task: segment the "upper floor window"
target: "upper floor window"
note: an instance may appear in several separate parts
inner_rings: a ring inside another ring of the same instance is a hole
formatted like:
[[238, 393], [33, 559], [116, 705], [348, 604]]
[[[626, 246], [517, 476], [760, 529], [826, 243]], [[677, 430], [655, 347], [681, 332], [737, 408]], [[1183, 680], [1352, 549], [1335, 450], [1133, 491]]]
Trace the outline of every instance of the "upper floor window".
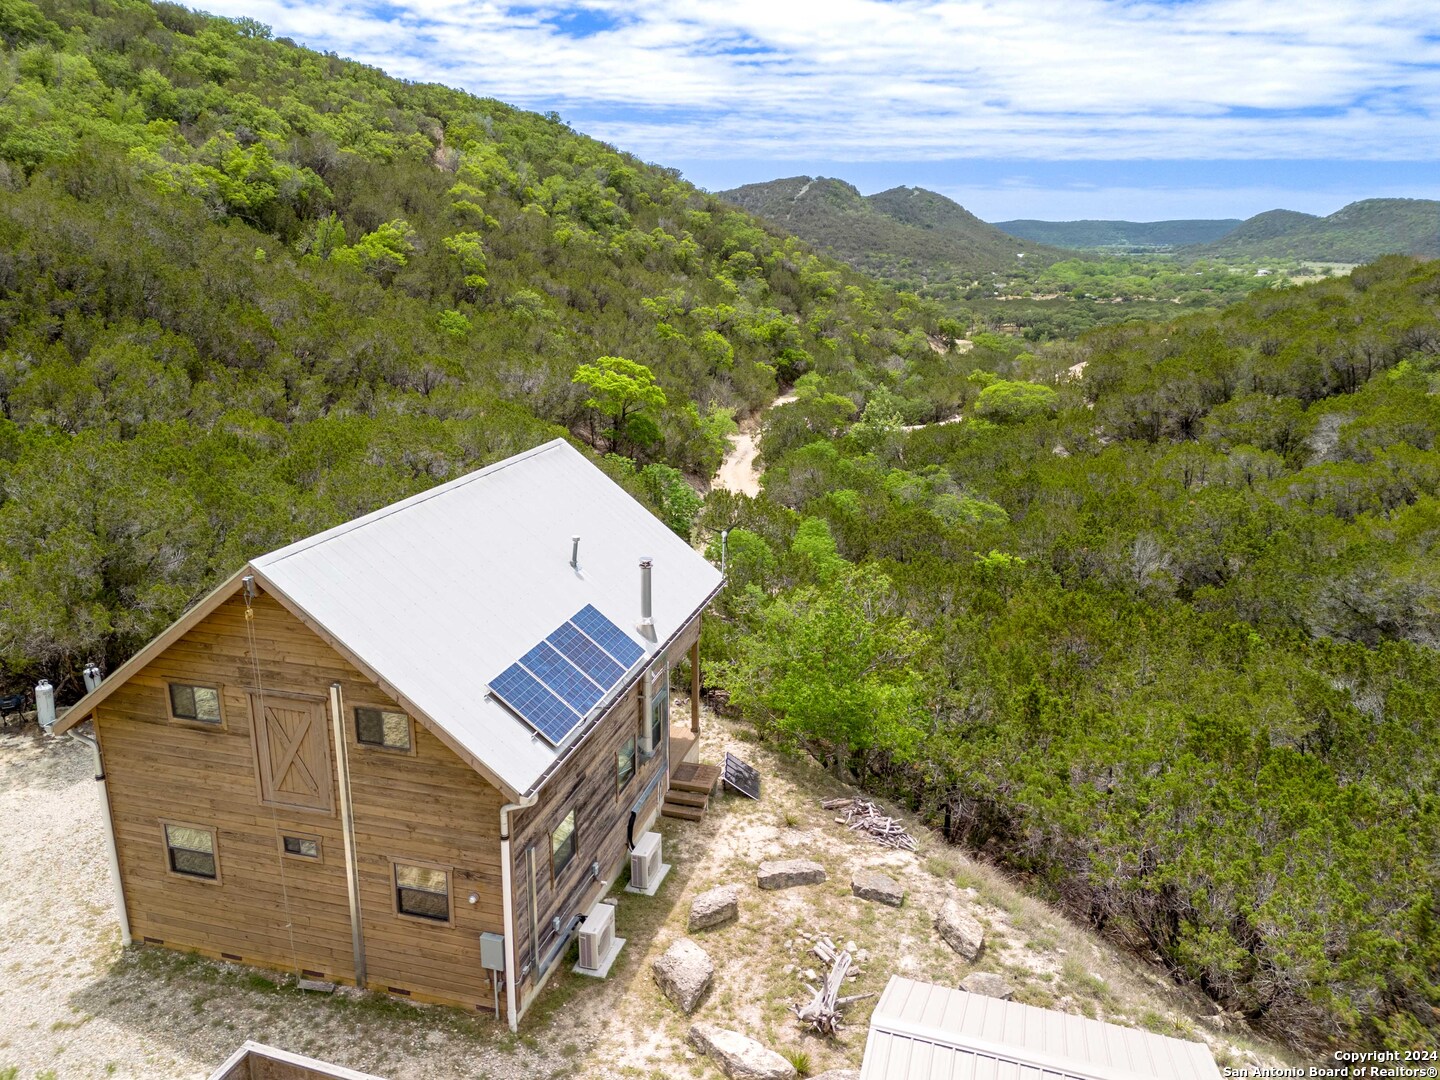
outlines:
[[214, 687], [172, 683], [168, 686], [171, 714], [174, 719], [192, 722], [218, 725], [222, 723], [220, 703], [220, 691]]
[[410, 718], [407, 713], [372, 707], [357, 707], [354, 711], [357, 742], [363, 745], [406, 751], [412, 749], [412, 731]]

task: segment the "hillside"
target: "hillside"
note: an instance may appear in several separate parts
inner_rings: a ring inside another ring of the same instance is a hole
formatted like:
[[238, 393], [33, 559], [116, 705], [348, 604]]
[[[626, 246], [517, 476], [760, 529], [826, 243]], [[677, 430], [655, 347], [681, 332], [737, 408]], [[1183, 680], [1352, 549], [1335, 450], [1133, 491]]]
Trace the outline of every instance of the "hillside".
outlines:
[[1440, 627], [1440, 265], [1395, 256], [1331, 281], [1261, 293], [1218, 312], [1105, 329], [1050, 348], [982, 332], [963, 356], [935, 357], [868, 394], [860, 410], [822, 375], [802, 377], [795, 402], [771, 409], [761, 436], [762, 498], [754, 503], [710, 497], [701, 524], [728, 529], [729, 580], [703, 643], [732, 706], [769, 737], [796, 746], [910, 807], [955, 839], [1012, 868], [1074, 915], [1163, 959], [1177, 980], [1201, 986], [1227, 1010], [1319, 1057], [1326, 1048], [1440, 1045], [1440, 802], [1440, 672], [1433, 660]]
[[1047, 265], [1069, 254], [1008, 235], [987, 224], [945, 196], [921, 188], [899, 187], [865, 197], [843, 180], [802, 176], [748, 185], [718, 193], [719, 197], [812, 243], [850, 265], [900, 287], [922, 292], [940, 292], [952, 285], [963, 289], [976, 279], [1010, 272], [1020, 265]]
[[1177, 247], [1215, 242], [1242, 224], [1241, 219], [1202, 219], [1143, 222], [1108, 220], [1047, 221], [1027, 219], [993, 222], [996, 228], [1013, 236], [1056, 247], [1084, 250], [1103, 249], [1122, 251], [1167, 251]]
[[[806, 370], [859, 378], [889, 357], [925, 354], [939, 312], [903, 306], [894, 295], [678, 179], [542, 116], [438, 86], [404, 83], [372, 68], [296, 47], [255, 22], [206, 17], [170, 3], [7, 0], [0, 27], [6, 86], [0, 117], [0, 632], [0, 686], [6, 693], [46, 676], [72, 696], [87, 658], [113, 667], [244, 559], [565, 432], [605, 453], [614, 473], [683, 531], [697, 498], [677, 470], [708, 477], [719, 461], [734, 414], [750, 411]], [[641, 366], [602, 371], [593, 362], [614, 355]]]
[[1216, 242], [1186, 248], [1185, 254], [1223, 258], [1298, 259], [1352, 264], [1370, 261], [1386, 254], [1408, 254], [1428, 258], [1440, 257], [1440, 202], [1416, 199], [1372, 199], [1351, 203], [1325, 218], [1279, 209], [1251, 217]]

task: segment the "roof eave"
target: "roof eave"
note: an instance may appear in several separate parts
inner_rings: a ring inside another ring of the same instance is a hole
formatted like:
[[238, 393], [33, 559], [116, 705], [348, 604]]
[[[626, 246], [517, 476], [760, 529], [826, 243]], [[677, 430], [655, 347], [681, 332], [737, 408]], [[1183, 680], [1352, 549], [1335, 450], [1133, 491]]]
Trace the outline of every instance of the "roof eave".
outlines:
[[53, 734], [63, 734], [88, 718], [109, 696], [158, 655], [176, 642], [238, 590], [249, 568], [242, 568], [224, 581], [185, 612], [163, 632], [102, 680], [101, 684], [71, 707], [52, 729]]

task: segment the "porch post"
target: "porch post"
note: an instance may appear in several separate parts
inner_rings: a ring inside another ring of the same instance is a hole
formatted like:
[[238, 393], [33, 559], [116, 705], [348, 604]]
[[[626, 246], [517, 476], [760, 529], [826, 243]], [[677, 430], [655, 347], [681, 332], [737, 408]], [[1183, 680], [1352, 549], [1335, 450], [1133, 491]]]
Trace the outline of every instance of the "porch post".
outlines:
[[691, 673], [691, 691], [690, 695], [691, 729], [692, 734], [698, 736], [700, 731], [700, 696], [701, 690], [699, 641], [698, 636], [690, 651]]

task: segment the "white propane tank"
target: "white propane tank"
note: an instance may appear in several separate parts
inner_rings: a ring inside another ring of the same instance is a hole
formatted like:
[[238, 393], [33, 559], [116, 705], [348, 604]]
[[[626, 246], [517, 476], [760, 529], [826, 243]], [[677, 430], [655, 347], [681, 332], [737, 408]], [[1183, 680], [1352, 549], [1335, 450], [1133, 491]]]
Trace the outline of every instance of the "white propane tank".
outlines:
[[101, 672], [98, 666], [93, 662], [86, 665], [82, 672], [87, 694], [92, 692], [99, 687], [102, 680]]
[[34, 692], [38, 724], [48, 733], [53, 727], [57, 720], [55, 708], [53, 687], [48, 680], [42, 679], [36, 686]]

